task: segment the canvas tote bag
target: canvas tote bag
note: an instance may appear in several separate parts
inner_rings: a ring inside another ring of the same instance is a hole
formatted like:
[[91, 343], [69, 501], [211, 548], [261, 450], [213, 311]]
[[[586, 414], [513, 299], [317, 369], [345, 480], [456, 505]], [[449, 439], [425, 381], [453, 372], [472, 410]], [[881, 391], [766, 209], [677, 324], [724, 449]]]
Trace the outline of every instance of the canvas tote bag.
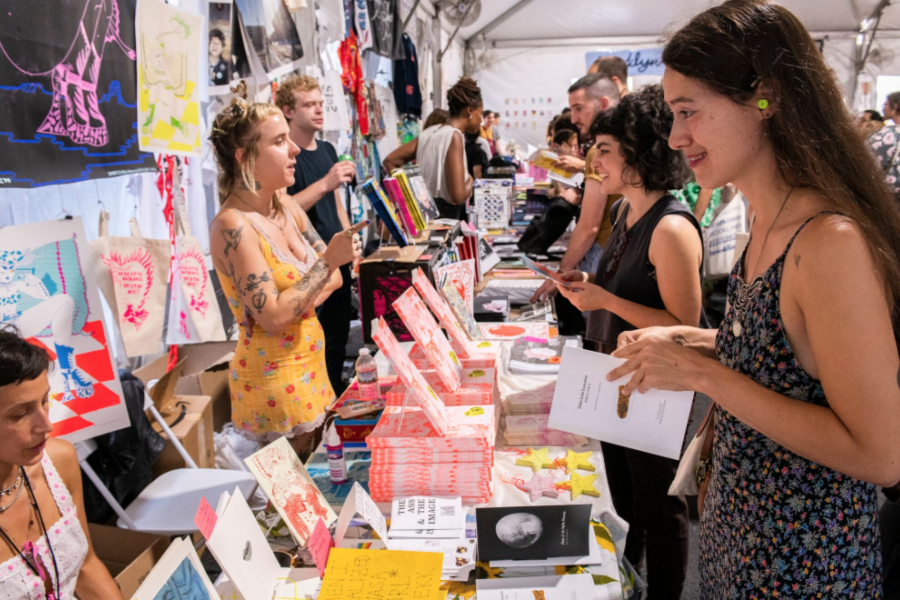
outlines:
[[100, 212], [99, 237], [90, 243], [96, 257], [90, 266], [108, 304], [115, 315], [127, 357], [131, 358], [160, 352], [165, 318], [166, 295], [172, 244], [167, 240], [143, 238], [136, 219], [130, 219], [131, 237], [109, 237], [109, 214], [106, 210]]

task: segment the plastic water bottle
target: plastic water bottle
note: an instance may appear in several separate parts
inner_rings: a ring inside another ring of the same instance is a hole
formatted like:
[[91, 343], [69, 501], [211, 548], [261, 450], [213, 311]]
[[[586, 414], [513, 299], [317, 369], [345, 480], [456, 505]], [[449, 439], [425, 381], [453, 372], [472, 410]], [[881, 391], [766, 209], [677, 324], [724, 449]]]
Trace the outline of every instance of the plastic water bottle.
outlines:
[[343, 444], [333, 424], [329, 430], [325, 445], [330, 479], [333, 484], [338, 485], [348, 482], [348, 472], [343, 450]]
[[380, 392], [378, 380], [377, 364], [367, 348], [361, 348], [359, 351], [359, 357], [356, 362], [356, 370], [360, 399], [365, 400], [377, 400], [380, 396]]

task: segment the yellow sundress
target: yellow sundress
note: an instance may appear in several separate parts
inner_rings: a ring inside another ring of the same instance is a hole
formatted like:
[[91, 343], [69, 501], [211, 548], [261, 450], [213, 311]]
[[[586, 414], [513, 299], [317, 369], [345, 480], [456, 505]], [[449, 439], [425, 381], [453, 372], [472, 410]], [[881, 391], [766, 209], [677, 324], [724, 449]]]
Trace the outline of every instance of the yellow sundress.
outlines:
[[[240, 333], [234, 357], [231, 362], [229, 380], [232, 408], [232, 419], [236, 430], [245, 437], [265, 444], [284, 436], [291, 438], [312, 431], [323, 424], [326, 409], [335, 399], [326, 370], [323, 330], [312, 308], [280, 335], [271, 335], [254, 322], [252, 328], [248, 328], [244, 305], [229, 275], [216, 270], [235, 320], [240, 324]], [[244, 217], [258, 234], [266, 263], [272, 272], [276, 288], [282, 292], [292, 287], [306, 275], [318, 257], [291, 217], [291, 221], [307, 250], [307, 259], [303, 263], [289, 253], [285, 253], [272, 242], [264, 231], [256, 226], [251, 219]]]

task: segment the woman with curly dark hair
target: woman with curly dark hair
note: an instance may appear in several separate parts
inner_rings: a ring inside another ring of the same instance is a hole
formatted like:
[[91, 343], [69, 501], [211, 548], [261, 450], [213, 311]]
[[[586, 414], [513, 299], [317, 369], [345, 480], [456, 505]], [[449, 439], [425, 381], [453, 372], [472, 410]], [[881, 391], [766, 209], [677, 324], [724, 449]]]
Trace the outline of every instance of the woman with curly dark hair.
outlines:
[[[665, 102], [661, 86], [651, 86], [623, 98], [616, 107], [598, 114], [589, 129], [597, 144], [592, 166], [602, 178], [601, 190], [604, 194], [625, 196], [610, 210], [614, 228], [595, 275], [573, 270], [563, 275], [573, 289], [558, 286], [561, 293], [582, 311], [589, 311], [587, 337], [597, 342], [602, 353], [613, 353], [620, 332], [653, 326], [686, 325], [697, 327], [703, 321], [701, 288], [702, 236], [694, 214], [665, 190], [680, 188], [689, 176], [684, 154], [669, 147], [666, 137], [674, 118]], [[612, 498], [617, 512], [630, 523], [625, 555], [637, 567], [646, 552], [650, 598], [680, 598], [685, 577], [689, 545], [688, 508], [684, 498], [666, 494], [677, 470], [678, 461], [607, 443], [602, 444]]]

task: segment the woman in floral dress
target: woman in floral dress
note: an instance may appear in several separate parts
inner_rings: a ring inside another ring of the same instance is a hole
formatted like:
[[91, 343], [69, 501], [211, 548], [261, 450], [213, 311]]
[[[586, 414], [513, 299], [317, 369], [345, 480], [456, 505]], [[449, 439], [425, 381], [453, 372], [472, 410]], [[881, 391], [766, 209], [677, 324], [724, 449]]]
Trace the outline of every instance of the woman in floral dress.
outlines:
[[335, 235], [327, 247], [316, 235], [304, 212], [292, 203], [283, 206], [277, 198], [279, 190], [293, 184], [295, 158], [300, 149], [290, 140], [288, 126], [281, 112], [270, 104], [250, 104], [237, 98], [216, 117], [212, 138], [220, 171], [219, 190], [223, 208], [211, 224], [210, 237], [213, 260], [225, 294], [241, 329], [231, 368], [230, 386], [233, 424], [242, 435], [264, 444], [286, 435], [301, 458], [311, 452], [326, 409], [334, 399], [324, 363], [324, 335], [314, 309], [342, 284], [339, 268], [361, 254], [361, 242], [357, 233], [367, 221]]
[[783, 7], [760, 0], [730, 0], [699, 15], [672, 37], [663, 53], [665, 97], [676, 116], [668, 143], [684, 152], [702, 188], [715, 188], [731, 181], [745, 194], [756, 216], [747, 249], [734, 268], [728, 288], [728, 312], [718, 333], [685, 327], [646, 329], [622, 334], [616, 355], [629, 360], [609, 378], [632, 374], [625, 393], [638, 389], [693, 390], [709, 395], [716, 404], [711, 474], [702, 508], [700, 540], [701, 599], [830, 598], [872, 599], [882, 597], [882, 569], [875, 486], [892, 486], [900, 480], [900, 396], [896, 329], [900, 291], [900, 213], [877, 165], [858, 134], [834, 76], [800, 20]]

